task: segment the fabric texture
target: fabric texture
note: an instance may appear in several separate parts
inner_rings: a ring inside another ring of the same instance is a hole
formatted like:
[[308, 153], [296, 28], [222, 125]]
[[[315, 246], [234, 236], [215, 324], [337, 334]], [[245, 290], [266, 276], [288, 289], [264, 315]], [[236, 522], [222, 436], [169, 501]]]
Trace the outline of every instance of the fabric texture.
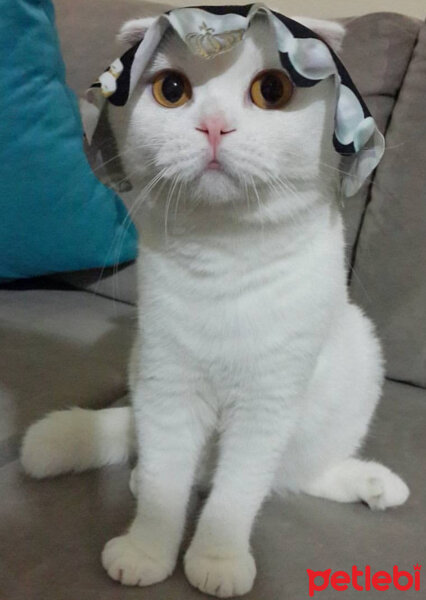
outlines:
[[38, 287], [33, 283], [19, 281], [0, 290], [0, 335], [2, 346], [0, 357], [0, 463], [2, 450], [7, 453], [18, 443], [18, 438], [32, 422], [52, 410], [63, 409], [74, 405], [94, 408], [105, 407], [125, 393], [127, 386], [127, 368], [130, 350], [136, 325], [135, 309], [123, 303], [115, 303], [110, 300], [56, 283], [37, 281]]
[[119, 58], [114, 60], [87, 92], [86, 101], [82, 101], [81, 106], [85, 131], [89, 144], [92, 142], [106, 98], [115, 106], [125, 105], [166, 31], [172, 28], [187, 46], [189, 52], [208, 60], [221, 53], [228, 51], [241, 41], [254, 19], [259, 16], [266, 18], [275, 37], [278, 52], [282, 66], [296, 87], [310, 87], [333, 75], [336, 85], [335, 126], [333, 140], [335, 148], [344, 158], [342, 168], [342, 191], [345, 196], [351, 196], [355, 194], [380, 161], [384, 151], [384, 139], [345, 67], [333, 50], [313, 31], [293, 19], [272, 11], [262, 4], [242, 6], [194, 7], [176, 9], [159, 16], [148, 28], [142, 40], [130, 48]]
[[355, 301], [362, 306], [375, 323], [384, 346], [388, 377], [426, 387], [426, 181], [425, 176], [426, 154], [426, 110], [425, 93], [426, 71], [426, 23], [421, 30], [392, 115], [387, 134], [388, 149], [382, 162], [377, 170], [361, 231], [354, 264], [355, 275], [352, 279], [351, 294]]
[[0, 280], [29, 277], [58, 271], [103, 266], [133, 259], [136, 255], [137, 234], [120, 199], [98, 181], [91, 171], [83, 152], [81, 123], [75, 98], [65, 84], [64, 71], [54, 24], [53, 6], [49, 0], [4, 0], [1, 6], [0, 33], [0, 110], [2, 117], [0, 135]]

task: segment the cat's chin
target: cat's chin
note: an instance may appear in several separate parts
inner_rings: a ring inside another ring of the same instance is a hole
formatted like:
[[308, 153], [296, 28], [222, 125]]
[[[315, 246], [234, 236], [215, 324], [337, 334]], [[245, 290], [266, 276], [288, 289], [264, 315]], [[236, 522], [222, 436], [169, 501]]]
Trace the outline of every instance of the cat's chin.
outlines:
[[204, 170], [196, 180], [194, 180], [190, 188], [196, 201], [203, 201], [207, 203], [224, 204], [234, 202], [241, 197], [241, 189], [238, 185], [236, 180], [221, 168], [209, 168]]

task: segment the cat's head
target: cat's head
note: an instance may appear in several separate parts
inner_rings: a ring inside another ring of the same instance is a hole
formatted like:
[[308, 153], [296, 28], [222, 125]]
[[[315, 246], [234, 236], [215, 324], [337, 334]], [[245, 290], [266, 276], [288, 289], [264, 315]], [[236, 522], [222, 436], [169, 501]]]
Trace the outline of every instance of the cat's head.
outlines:
[[[186, 198], [211, 202], [246, 202], [246, 194], [261, 194], [264, 189], [285, 191], [288, 196], [299, 186], [336, 186], [338, 157], [333, 146], [335, 103], [335, 81], [331, 76], [312, 87], [295, 87], [281, 65], [275, 40], [266, 18], [259, 17], [253, 21], [242, 42], [229, 51], [208, 60], [194, 55], [176, 33], [167, 33], [125, 107], [109, 107], [109, 117], [122, 154], [123, 163], [132, 183], [137, 189], [151, 181], [157, 181], [157, 190], [165, 183], [178, 187], [183, 181]], [[139, 20], [126, 23], [121, 32], [121, 39], [133, 44], [142, 38], [150, 21]], [[338, 46], [345, 33], [341, 25], [322, 23], [321, 33]]]

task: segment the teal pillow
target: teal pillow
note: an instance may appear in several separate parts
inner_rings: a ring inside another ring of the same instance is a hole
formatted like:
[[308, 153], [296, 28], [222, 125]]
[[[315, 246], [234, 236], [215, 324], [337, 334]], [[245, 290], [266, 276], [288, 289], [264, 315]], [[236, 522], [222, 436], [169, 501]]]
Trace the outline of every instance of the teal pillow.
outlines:
[[54, 11], [50, 0], [2, 0], [0, 21], [0, 280], [23, 278], [56, 272], [106, 266], [136, 258], [137, 233], [121, 200], [113, 192], [98, 181], [92, 172], [83, 151], [81, 122], [75, 97], [65, 83], [65, 74], [54, 22]]

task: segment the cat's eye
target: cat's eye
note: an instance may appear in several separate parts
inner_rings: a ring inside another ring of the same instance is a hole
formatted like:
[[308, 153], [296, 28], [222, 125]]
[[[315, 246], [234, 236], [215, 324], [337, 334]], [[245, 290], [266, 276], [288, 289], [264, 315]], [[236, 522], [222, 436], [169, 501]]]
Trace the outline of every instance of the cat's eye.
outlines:
[[168, 108], [175, 108], [181, 106], [190, 100], [192, 93], [192, 88], [187, 78], [180, 72], [172, 70], [163, 70], [155, 75], [152, 82], [152, 92], [155, 100], [161, 105]]
[[277, 69], [261, 71], [253, 80], [250, 87], [250, 94], [252, 102], [257, 106], [263, 109], [279, 109], [286, 105], [291, 99], [293, 92], [293, 84], [285, 72]]

